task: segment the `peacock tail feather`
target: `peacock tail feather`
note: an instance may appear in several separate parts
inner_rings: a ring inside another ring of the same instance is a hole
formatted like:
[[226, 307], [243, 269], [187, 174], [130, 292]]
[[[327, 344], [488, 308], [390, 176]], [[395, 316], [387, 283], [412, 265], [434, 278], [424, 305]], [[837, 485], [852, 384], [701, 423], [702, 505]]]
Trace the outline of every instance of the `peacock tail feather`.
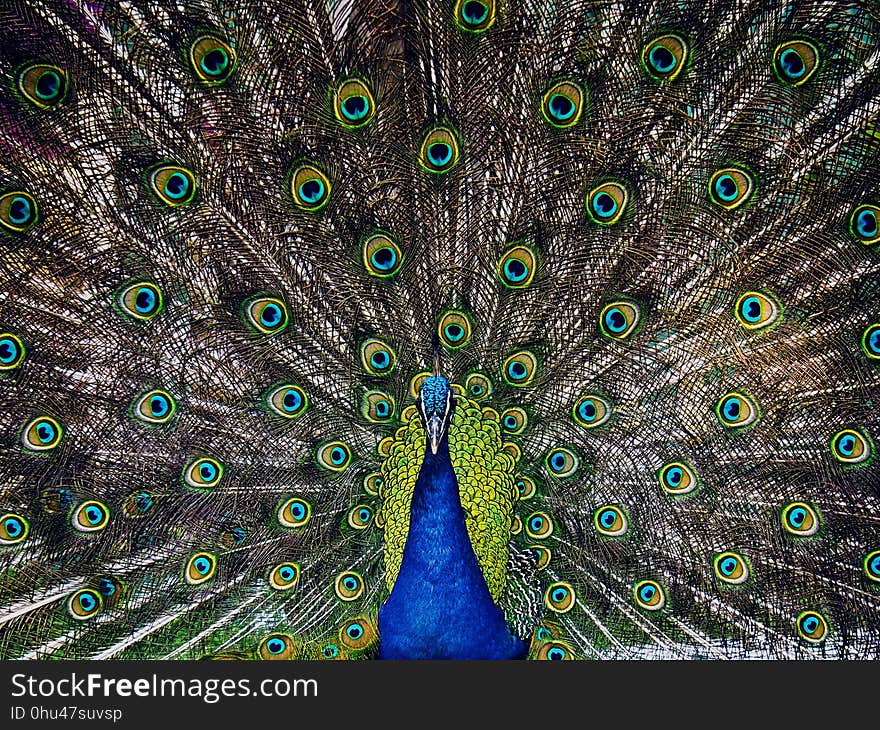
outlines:
[[[880, 7], [861, 1], [397, 0], [11, 0], [0, 11], [0, 658], [164, 658], [359, 659], [380, 655], [390, 625], [441, 643], [455, 625], [476, 657], [489, 634], [531, 658], [858, 658], [880, 656], [880, 408]], [[452, 466], [458, 499], [433, 516], [419, 512], [436, 497]], [[430, 524], [447, 525], [468, 544], [432, 543]], [[439, 452], [429, 430], [443, 421]]]

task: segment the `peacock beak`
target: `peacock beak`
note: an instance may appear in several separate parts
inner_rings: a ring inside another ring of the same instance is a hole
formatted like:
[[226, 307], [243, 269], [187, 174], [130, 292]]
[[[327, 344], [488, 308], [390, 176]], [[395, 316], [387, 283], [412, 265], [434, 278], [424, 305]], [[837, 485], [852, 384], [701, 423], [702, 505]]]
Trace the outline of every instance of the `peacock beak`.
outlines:
[[432, 413], [426, 419], [425, 425], [432, 453], [436, 455], [441, 441], [442, 441], [446, 428], [447, 421], [445, 414], [437, 413]]

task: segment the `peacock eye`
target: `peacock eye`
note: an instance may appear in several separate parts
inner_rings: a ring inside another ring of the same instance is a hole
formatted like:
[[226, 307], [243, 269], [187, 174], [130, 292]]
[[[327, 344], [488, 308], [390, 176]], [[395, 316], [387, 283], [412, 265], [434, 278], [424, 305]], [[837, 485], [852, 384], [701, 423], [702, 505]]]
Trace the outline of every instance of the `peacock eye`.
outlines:
[[212, 578], [216, 572], [217, 564], [217, 557], [211, 553], [205, 552], [199, 552], [192, 556], [188, 561], [185, 568], [185, 574], [186, 582], [191, 585], [201, 584]]
[[454, 350], [467, 345], [470, 340], [472, 333], [472, 324], [468, 315], [462, 311], [449, 311], [442, 316], [438, 324], [437, 330], [440, 341], [445, 347]]
[[361, 407], [361, 412], [364, 417], [373, 422], [387, 422], [393, 418], [395, 413], [395, 403], [393, 398], [390, 394], [380, 391], [368, 391], [364, 395]]
[[362, 259], [367, 272], [374, 276], [384, 278], [391, 277], [398, 272], [402, 263], [402, 253], [400, 247], [387, 233], [377, 233], [366, 238], [362, 244]]
[[867, 461], [871, 455], [871, 446], [869, 440], [861, 433], [853, 429], [845, 429], [836, 433], [831, 440], [831, 450], [834, 457], [843, 464], [850, 465], [860, 464]]
[[455, 11], [456, 22], [463, 30], [474, 33], [484, 31], [492, 25], [495, 19], [496, 9], [496, 0], [457, 0]]
[[388, 344], [377, 338], [372, 338], [365, 341], [361, 346], [360, 351], [361, 363], [369, 375], [382, 376], [390, 374], [394, 369], [396, 365], [396, 353]]
[[16, 544], [24, 541], [29, 533], [30, 526], [27, 520], [23, 517], [17, 514], [9, 512], [0, 517], [0, 546], [6, 546]]
[[516, 479], [515, 484], [520, 500], [528, 500], [536, 494], [536, 485], [534, 480], [527, 476], [519, 475]]
[[272, 568], [269, 573], [269, 583], [272, 588], [279, 591], [285, 591], [294, 587], [299, 579], [301, 571], [299, 564], [291, 562], [284, 562]]
[[367, 528], [372, 522], [374, 514], [372, 508], [364, 504], [357, 504], [349, 510], [347, 520], [349, 525], [355, 529], [362, 530]]
[[505, 252], [499, 261], [498, 268], [498, 274], [504, 286], [515, 289], [527, 287], [532, 281], [536, 272], [537, 259], [533, 251], [524, 245], [517, 245]]
[[861, 339], [862, 348], [866, 355], [871, 359], [880, 359], [880, 324], [875, 323], [869, 326], [864, 332]]
[[623, 535], [628, 530], [628, 520], [623, 510], [612, 505], [608, 505], [598, 508], [594, 513], [594, 524], [597, 531], [602, 535], [608, 537], [615, 537]]
[[658, 473], [658, 476], [661, 486], [667, 493], [677, 495], [684, 495], [692, 492], [698, 487], [698, 481], [695, 473], [690, 466], [682, 462], [671, 462], [664, 465]]
[[160, 165], [148, 171], [147, 176], [150, 188], [159, 201], [169, 206], [174, 207], [184, 206], [192, 202], [196, 193], [196, 182], [193, 173], [189, 170], [183, 167], [175, 165]]
[[201, 489], [208, 489], [216, 487], [220, 482], [223, 476], [224, 468], [222, 464], [215, 459], [208, 457], [203, 457], [194, 461], [185, 468], [183, 474], [185, 483], [191, 487]]
[[156, 285], [150, 282], [140, 281], [125, 286], [117, 292], [116, 302], [122, 312], [138, 320], [147, 321], [151, 319], [161, 311], [164, 303], [161, 291]]
[[541, 545], [529, 545], [528, 547], [535, 559], [537, 570], [542, 570], [548, 566], [552, 558], [552, 552], [548, 547]]
[[278, 519], [282, 526], [294, 528], [301, 527], [308, 523], [311, 516], [312, 509], [310, 503], [300, 498], [296, 497], [288, 500], [282, 504], [277, 513]]
[[295, 646], [292, 638], [286, 634], [274, 633], [268, 635], [261, 641], [257, 652], [260, 658], [266, 660], [287, 660], [295, 658]]
[[288, 316], [286, 307], [280, 299], [273, 297], [258, 297], [245, 302], [243, 310], [246, 322], [259, 332], [268, 335], [274, 334], [285, 329], [288, 323]]
[[0, 197], [0, 226], [8, 232], [16, 234], [25, 232], [39, 220], [38, 206], [34, 198], [28, 193], [21, 191], [7, 192]]
[[341, 626], [339, 634], [340, 641], [348, 648], [354, 650], [361, 650], [373, 644], [378, 637], [378, 634], [371, 621], [365, 617], [358, 617], [348, 621]]
[[552, 126], [559, 128], [566, 128], [575, 125], [581, 117], [584, 99], [584, 93], [580, 86], [570, 81], [561, 81], [552, 86], [545, 94], [542, 101], [542, 111], [545, 118]]
[[727, 210], [733, 210], [747, 201], [752, 195], [754, 188], [754, 181], [752, 176], [745, 171], [737, 168], [726, 168], [716, 172], [710, 177], [709, 186], [709, 195], [712, 202]]
[[826, 639], [829, 632], [829, 628], [827, 620], [818, 612], [809, 610], [801, 613], [797, 618], [797, 629], [800, 636], [808, 642], [817, 644], [822, 642]]
[[319, 446], [316, 452], [316, 461], [319, 466], [332, 471], [339, 472], [344, 470], [350, 465], [352, 458], [352, 453], [350, 447], [346, 444], [340, 441], [335, 441]]
[[715, 409], [716, 415], [720, 423], [727, 428], [742, 428], [754, 424], [758, 419], [760, 414], [757, 406], [748, 396], [741, 392], [735, 391], [726, 394], [717, 403]]
[[519, 434], [523, 432], [528, 422], [528, 418], [526, 412], [522, 408], [516, 407], [511, 407], [501, 412], [501, 423], [503, 431], [510, 434]]
[[880, 550], [875, 550], [866, 555], [863, 562], [863, 568], [865, 573], [869, 579], [876, 582], [880, 582]]
[[230, 77], [235, 65], [235, 55], [233, 49], [224, 41], [212, 35], [206, 35], [198, 38], [190, 47], [190, 62], [196, 74], [201, 81], [214, 85], [223, 83]]
[[534, 354], [527, 350], [523, 350], [515, 353], [507, 358], [503, 366], [503, 372], [505, 381], [510, 385], [518, 387], [525, 386], [532, 382], [537, 373], [537, 359]]
[[331, 184], [329, 178], [312, 163], [302, 163], [293, 169], [291, 176], [290, 188], [295, 204], [300, 208], [307, 211], [316, 211], [322, 208], [328, 202], [331, 191]]
[[71, 522], [74, 528], [80, 532], [96, 532], [104, 529], [109, 522], [110, 514], [107, 506], [97, 501], [85, 501], [73, 511]]
[[807, 40], [799, 39], [780, 44], [775, 50], [774, 59], [774, 68], [777, 75], [782, 81], [798, 86], [806, 82], [815, 72], [819, 63], [819, 52], [816, 46]]
[[372, 473], [365, 476], [363, 482], [363, 486], [367, 494], [378, 495], [384, 482], [383, 477], [378, 473]]
[[103, 600], [100, 594], [96, 591], [92, 589], [80, 589], [72, 594], [67, 601], [67, 610], [70, 616], [77, 620], [86, 620], [94, 617], [99, 613], [103, 605]]
[[149, 491], [138, 491], [128, 496], [125, 501], [123, 509], [124, 514], [131, 518], [137, 518], [142, 517], [152, 510], [156, 503], [154, 496]]
[[737, 301], [735, 313], [738, 320], [746, 330], [757, 330], [770, 326], [776, 322], [780, 313], [779, 303], [771, 296], [753, 291], [745, 292]]
[[634, 587], [634, 595], [637, 605], [646, 610], [653, 611], [659, 611], [665, 606], [666, 598], [663, 588], [656, 581], [650, 580], [644, 580], [637, 583]]
[[488, 397], [492, 392], [492, 384], [488, 377], [480, 373], [470, 373], [465, 380], [465, 388], [469, 396], [478, 400]]
[[265, 399], [266, 404], [272, 412], [285, 418], [295, 418], [303, 414], [308, 407], [309, 401], [303, 389], [296, 385], [290, 384], [282, 384], [270, 390]]
[[363, 578], [357, 573], [353, 571], [346, 571], [337, 576], [334, 585], [334, 589], [337, 597], [346, 602], [355, 600], [361, 596], [364, 590], [364, 585]]
[[575, 601], [575, 592], [570, 584], [563, 582], [559, 582], [549, 585], [545, 592], [544, 601], [546, 606], [556, 613], [565, 613], [569, 611], [573, 608]]
[[628, 190], [618, 182], [607, 182], [591, 190], [588, 195], [586, 201], [587, 212], [592, 220], [601, 225], [608, 226], [617, 222], [624, 213], [629, 197]]
[[641, 316], [640, 306], [630, 301], [617, 301], [608, 304], [601, 310], [599, 320], [600, 331], [603, 336], [616, 340], [622, 340], [627, 338], [635, 332], [640, 322]]
[[372, 95], [366, 84], [357, 79], [349, 79], [341, 82], [336, 88], [334, 95], [334, 111], [337, 119], [345, 126], [353, 128], [360, 127], [370, 122], [375, 113], [375, 103]]
[[554, 525], [548, 514], [544, 512], [534, 512], [525, 521], [526, 534], [534, 539], [545, 539], [554, 533]]
[[20, 338], [14, 334], [10, 333], [0, 333], [0, 371], [7, 370], [11, 370], [19, 366], [24, 359], [26, 353], [26, 349]]
[[159, 424], [167, 422], [174, 414], [176, 410], [176, 405], [172, 397], [166, 392], [162, 390], [152, 390], [140, 396], [133, 405], [132, 411], [139, 420], [149, 424]]
[[750, 573], [748, 565], [744, 557], [736, 553], [730, 552], [724, 552], [715, 556], [713, 560], [713, 566], [716, 577], [725, 583], [733, 585], [738, 585], [744, 583], [748, 580]]
[[685, 66], [688, 53], [688, 46], [680, 36], [673, 34], [667, 34], [656, 38], [648, 43], [643, 50], [642, 60], [649, 74], [654, 78], [660, 80], [674, 80]]
[[68, 77], [66, 72], [58, 66], [43, 64], [32, 64], [21, 70], [17, 76], [17, 89], [29, 102], [41, 109], [48, 109], [58, 105], [64, 100], [68, 92]]
[[858, 206], [854, 209], [850, 219], [850, 232], [862, 243], [866, 245], [871, 245], [880, 241], [880, 207], [868, 204], [864, 204]]
[[25, 426], [22, 433], [22, 443], [25, 448], [32, 451], [44, 451], [53, 449], [59, 445], [63, 434], [63, 428], [55, 419], [48, 417], [38, 417]]
[[427, 133], [422, 143], [419, 155], [419, 160], [423, 168], [432, 173], [445, 173], [454, 167], [459, 159], [459, 146], [456, 137], [451, 128], [443, 126], [433, 128]]
[[609, 401], [597, 395], [587, 395], [577, 401], [572, 411], [573, 417], [576, 423], [585, 428], [592, 429], [607, 423], [611, 416], [611, 405]]
[[561, 660], [565, 661], [575, 659], [571, 650], [567, 645], [560, 642], [549, 642], [541, 647], [537, 655], [538, 660], [560, 661]]
[[545, 464], [551, 475], [561, 478], [571, 476], [578, 469], [580, 462], [578, 455], [571, 449], [562, 447], [558, 447], [551, 450], [545, 458]]
[[790, 533], [800, 537], [806, 537], [814, 535], [818, 532], [820, 525], [820, 520], [817, 511], [811, 506], [803, 502], [793, 502], [784, 507], [781, 514], [782, 524], [785, 530]]

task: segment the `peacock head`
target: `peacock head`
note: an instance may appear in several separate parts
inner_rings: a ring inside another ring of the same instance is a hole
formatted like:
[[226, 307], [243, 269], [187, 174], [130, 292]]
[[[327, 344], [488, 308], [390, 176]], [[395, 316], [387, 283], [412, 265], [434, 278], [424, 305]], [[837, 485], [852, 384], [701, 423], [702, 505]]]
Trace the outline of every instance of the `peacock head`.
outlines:
[[420, 388], [417, 403], [417, 408], [428, 437], [432, 453], [436, 454], [450, 424], [455, 403], [449, 381], [445, 377], [435, 375], [426, 378]]

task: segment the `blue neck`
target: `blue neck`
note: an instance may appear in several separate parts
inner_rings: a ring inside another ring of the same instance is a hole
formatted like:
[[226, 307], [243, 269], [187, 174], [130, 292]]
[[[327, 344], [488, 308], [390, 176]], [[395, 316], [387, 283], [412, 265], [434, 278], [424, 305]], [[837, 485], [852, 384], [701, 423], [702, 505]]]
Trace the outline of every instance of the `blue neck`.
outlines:
[[427, 446], [413, 495], [409, 529], [400, 570], [392, 592], [379, 610], [380, 659], [503, 659], [522, 658], [526, 646], [510, 634], [502, 612], [492, 599], [470, 542], [448, 447], [448, 440], [445, 436], [435, 455]]

